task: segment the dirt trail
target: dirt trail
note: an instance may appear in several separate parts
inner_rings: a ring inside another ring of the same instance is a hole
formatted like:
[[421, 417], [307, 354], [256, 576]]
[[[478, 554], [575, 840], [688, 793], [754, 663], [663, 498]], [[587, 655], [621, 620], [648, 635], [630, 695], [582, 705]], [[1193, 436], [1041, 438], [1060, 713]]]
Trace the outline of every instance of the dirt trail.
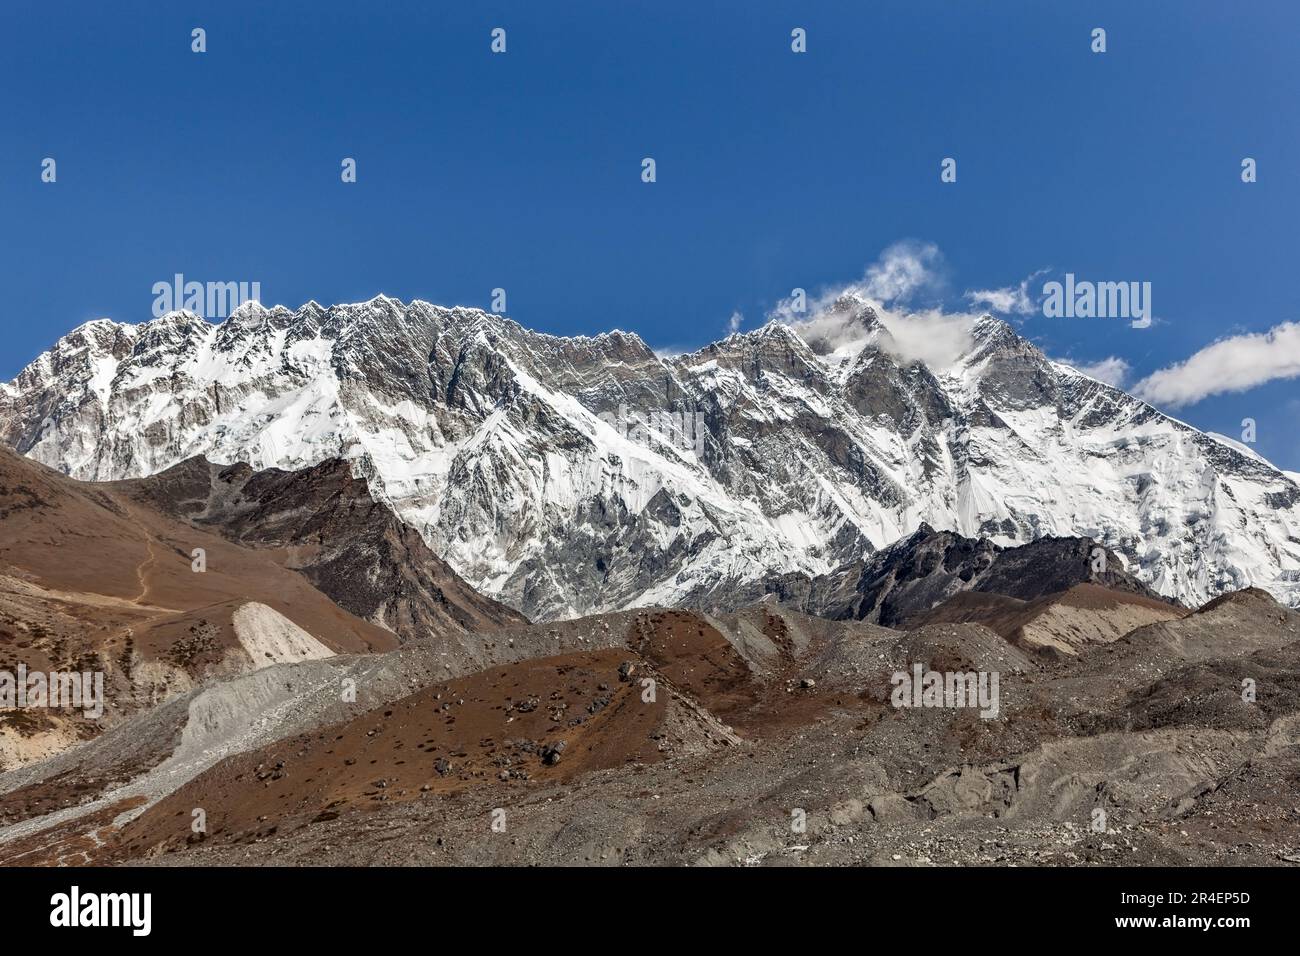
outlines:
[[140, 593], [131, 601], [138, 605], [144, 603], [149, 589], [145, 571], [156, 562], [156, 554], [154, 550], [152, 538], [146, 538], [149, 557], [135, 570], [141, 589]]

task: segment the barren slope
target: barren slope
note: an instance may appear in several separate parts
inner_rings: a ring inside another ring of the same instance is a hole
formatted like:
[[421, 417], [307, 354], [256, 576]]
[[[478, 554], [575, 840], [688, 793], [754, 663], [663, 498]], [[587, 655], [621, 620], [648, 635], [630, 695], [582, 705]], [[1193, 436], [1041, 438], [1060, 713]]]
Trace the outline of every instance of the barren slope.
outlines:
[[404, 640], [435, 636], [453, 639], [461, 630], [484, 631], [526, 620], [518, 613], [477, 593], [427, 547], [421, 536], [370, 495], [365, 481], [353, 477], [349, 464], [336, 458], [292, 473], [273, 468], [258, 472], [244, 464], [222, 466], [194, 457], [150, 478], [113, 483], [109, 486], [176, 518], [221, 535], [241, 545], [261, 550], [284, 566], [299, 571], [332, 600], [358, 616], [391, 630]]
[[[10, 765], [52, 753], [136, 710], [147, 707], [206, 678], [237, 673], [282, 661], [330, 654], [381, 651], [396, 646], [394, 634], [343, 611], [301, 576], [265, 555], [160, 514], [114, 489], [74, 481], [0, 448], [0, 668], [14, 673], [21, 663], [30, 671], [103, 671], [106, 717], [96, 722], [75, 711], [32, 709], [0, 714], [0, 763]], [[194, 571], [194, 553], [201, 548], [207, 569]]]

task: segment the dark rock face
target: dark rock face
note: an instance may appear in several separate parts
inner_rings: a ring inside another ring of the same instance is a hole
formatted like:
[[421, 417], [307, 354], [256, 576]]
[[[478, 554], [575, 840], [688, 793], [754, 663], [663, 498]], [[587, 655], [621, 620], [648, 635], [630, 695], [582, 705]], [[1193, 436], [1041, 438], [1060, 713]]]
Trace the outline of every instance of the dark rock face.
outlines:
[[392, 630], [404, 641], [462, 630], [476, 632], [527, 621], [522, 615], [477, 593], [427, 547], [421, 536], [370, 495], [366, 482], [352, 476], [348, 463], [335, 459], [299, 471], [254, 470], [246, 464], [218, 465], [198, 456], [153, 477], [116, 483], [117, 487], [171, 515], [212, 530], [233, 541], [253, 548], [284, 549], [284, 564], [302, 573], [311, 583], [346, 610]]
[[1089, 538], [1044, 538], [1019, 547], [1001, 548], [986, 539], [975, 539], [923, 525], [913, 535], [865, 559], [816, 578], [796, 574], [770, 577], [736, 594], [736, 607], [768, 595], [803, 612], [836, 620], [861, 620], [894, 628], [912, 626], [920, 617], [962, 590], [995, 593], [1028, 602], [1086, 582], [1120, 591], [1166, 601], [1126, 571], [1121, 559]]
[[1000, 550], [985, 574], [979, 577], [974, 590], [997, 593], [1027, 601], [1066, 590], [1080, 583], [1092, 583], [1114, 590], [1167, 601], [1124, 569], [1124, 563], [1112, 552], [1091, 539], [1082, 537], [1058, 538], [1043, 538], [1018, 547]]

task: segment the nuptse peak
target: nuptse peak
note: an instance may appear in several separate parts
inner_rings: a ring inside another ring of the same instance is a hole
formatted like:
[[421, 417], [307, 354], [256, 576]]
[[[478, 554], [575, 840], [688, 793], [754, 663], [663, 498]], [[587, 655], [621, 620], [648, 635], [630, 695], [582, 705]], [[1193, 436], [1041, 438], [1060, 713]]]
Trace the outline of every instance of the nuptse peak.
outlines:
[[291, 470], [341, 456], [473, 586], [532, 617], [546, 619], [632, 606], [722, 603], [732, 589], [772, 574], [824, 575], [908, 535], [923, 523], [1008, 546], [1050, 535], [1091, 537], [1120, 554], [1135, 576], [1164, 595], [1195, 605], [1228, 590], [1258, 585], [1292, 606], [1300, 605], [1300, 486], [1269, 464], [1066, 365], [1051, 361], [1007, 324], [989, 316], [973, 321], [951, 363], [910, 362], [870, 305], [848, 295], [832, 307], [854, 327], [850, 349], [811, 326], [766, 325], [679, 356], [660, 356], [632, 332], [565, 338], [534, 332], [501, 315], [380, 296], [364, 303], [291, 309], [244, 303], [217, 325], [180, 311], [136, 326], [99, 319], [69, 333], [0, 390], [0, 432], [15, 449], [77, 478], [103, 480], [152, 474], [193, 456]]

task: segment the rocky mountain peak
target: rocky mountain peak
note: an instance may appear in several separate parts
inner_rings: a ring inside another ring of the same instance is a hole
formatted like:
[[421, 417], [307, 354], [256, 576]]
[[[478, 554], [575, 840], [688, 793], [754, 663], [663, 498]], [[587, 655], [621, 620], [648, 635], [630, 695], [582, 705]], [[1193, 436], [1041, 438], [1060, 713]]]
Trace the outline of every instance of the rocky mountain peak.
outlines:
[[1253, 583], [1289, 604], [1300, 604], [1300, 490], [1287, 474], [1047, 358], [1006, 323], [984, 316], [969, 329], [972, 346], [955, 364], [940, 367], [887, 350], [881, 317], [867, 301], [847, 297], [835, 306], [863, 328], [867, 344], [851, 357], [813, 347], [814, 332], [773, 323], [671, 359], [660, 358], [633, 333], [566, 338], [534, 332], [501, 315], [379, 296], [363, 303], [298, 308], [248, 306], [220, 324], [177, 315], [136, 326], [96, 323], [71, 332], [0, 392], [0, 441], [75, 477], [102, 480], [152, 475], [196, 455], [263, 468], [301, 469], [342, 458], [469, 584], [536, 619], [633, 606], [705, 601], [775, 575], [823, 576], [928, 527], [1007, 548], [1050, 537], [1086, 537], [1110, 549], [1142, 584], [1190, 605]]

